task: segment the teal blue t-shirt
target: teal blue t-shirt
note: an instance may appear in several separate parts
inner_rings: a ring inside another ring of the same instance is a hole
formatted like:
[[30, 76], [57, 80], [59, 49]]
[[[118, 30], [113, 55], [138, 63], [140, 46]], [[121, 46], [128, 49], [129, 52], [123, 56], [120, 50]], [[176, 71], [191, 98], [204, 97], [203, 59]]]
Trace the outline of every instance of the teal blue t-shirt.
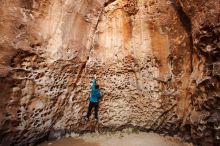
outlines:
[[90, 102], [99, 102], [99, 97], [100, 99], [101, 95], [100, 89], [95, 89], [96, 84], [96, 80], [94, 78], [92, 84], [92, 85], [91, 89], [92, 87], [91, 91]]

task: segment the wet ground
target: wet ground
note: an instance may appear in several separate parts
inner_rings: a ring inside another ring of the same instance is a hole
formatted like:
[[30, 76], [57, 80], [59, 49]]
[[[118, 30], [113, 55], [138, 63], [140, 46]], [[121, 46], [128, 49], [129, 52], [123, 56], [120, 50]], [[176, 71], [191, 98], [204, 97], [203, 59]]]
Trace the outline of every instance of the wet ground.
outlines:
[[144, 133], [141, 132], [137, 133], [114, 133], [100, 134], [96, 133], [90, 134], [85, 134], [85, 135], [73, 138], [64, 138], [60, 140], [50, 142], [46, 142], [42, 144], [38, 145], [41, 146], [49, 146], [47, 145], [54, 146], [191, 146], [193, 145], [184, 143], [178, 138], [171, 137], [158, 135], [159, 134], [149, 133]]

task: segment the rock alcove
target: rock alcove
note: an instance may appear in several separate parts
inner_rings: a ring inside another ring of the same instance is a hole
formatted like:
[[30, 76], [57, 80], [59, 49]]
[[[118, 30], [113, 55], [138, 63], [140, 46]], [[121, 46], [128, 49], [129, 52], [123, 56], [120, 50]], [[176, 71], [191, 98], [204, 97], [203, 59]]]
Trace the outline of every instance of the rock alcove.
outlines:
[[[0, 146], [21, 145], [32, 145], [50, 135], [56, 137], [72, 132], [78, 133], [83, 132], [82, 119], [87, 109], [91, 83], [94, 74], [96, 74], [103, 94], [99, 111], [100, 123], [98, 128], [102, 131], [110, 131], [121, 130], [125, 128], [133, 128], [143, 131], [151, 131], [171, 135], [179, 135], [185, 140], [200, 146], [215, 146], [220, 145], [220, 39], [220, 0], [105, 0], [15, 0], [0, 0], [0, 91]], [[92, 122], [88, 129], [92, 127]]]

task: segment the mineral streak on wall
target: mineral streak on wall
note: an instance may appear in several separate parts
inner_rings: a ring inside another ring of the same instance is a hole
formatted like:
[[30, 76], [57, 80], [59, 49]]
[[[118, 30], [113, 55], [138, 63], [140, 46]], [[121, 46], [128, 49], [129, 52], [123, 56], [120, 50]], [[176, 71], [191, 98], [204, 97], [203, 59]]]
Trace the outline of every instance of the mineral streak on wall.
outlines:
[[[99, 115], [99, 130], [119, 130], [129, 126], [146, 131], [150, 130], [162, 133], [175, 134], [182, 136], [185, 140], [192, 141], [198, 145], [209, 146], [220, 144], [220, 134], [219, 127], [220, 120], [219, 107], [220, 93], [219, 88], [220, 84], [219, 80], [220, 70], [219, 60], [220, 54], [220, 0], [209, 0], [205, 1], [197, 0], [105, 0], [15, 0], [0, 0], [0, 112], [0, 146], [34, 144], [47, 136], [56, 137], [72, 132], [85, 132], [85, 128], [82, 122], [87, 110], [91, 81], [95, 73], [103, 95], [100, 102]], [[94, 124], [91, 119], [86, 130], [92, 130]]]

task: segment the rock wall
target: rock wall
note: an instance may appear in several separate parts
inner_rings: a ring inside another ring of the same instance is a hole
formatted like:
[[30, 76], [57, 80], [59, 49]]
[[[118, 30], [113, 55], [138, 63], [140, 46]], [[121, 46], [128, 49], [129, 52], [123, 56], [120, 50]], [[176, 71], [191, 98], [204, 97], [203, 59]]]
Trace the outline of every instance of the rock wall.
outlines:
[[2, 146], [11, 145], [23, 145], [35, 142], [45, 136], [61, 116], [66, 105], [71, 97], [78, 81], [81, 77], [81, 73], [84, 67], [90, 50], [94, 32], [102, 9], [103, 3], [96, 1], [79, 0], [73, 1], [65, 0], [67, 1], [52, 1], [42, 0], [29, 2], [21, 0], [15, 2], [9, 1], [1, 0], [2, 7], [0, 8], [1, 14], [1, 24], [0, 28], [1, 36], [1, 42], [0, 46], [2, 51], [0, 59], [1, 61], [0, 70], [1, 80], [0, 85], [1, 89], [0, 96], [1, 103], [0, 110], [0, 130], [0, 142]]
[[[115, 1], [105, 6], [95, 33], [94, 43], [87, 63], [82, 73], [82, 77], [77, 86], [71, 99], [71, 101], [65, 109], [65, 113], [58, 123], [53, 127], [56, 129], [67, 129], [72, 128], [75, 130], [80, 128], [83, 126], [79, 126], [82, 116], [86, 114], [90, 89], [90, 83], [93, 75], [97, 73], [98, 82], [101, 86], [103, 96], [100, 105], [100, 127], [108, 129], [108, 127], [118, 128], [130, 125], [140, 127], [144, 129], [150, 129], [151, 127], [161, 115], [165, 109], [174, 105], [170, 105], [166, 107], [161, 107], [164, 100], [160, 98], [161, 92], [161, 86], [157, 79], [160, 75], [159, 62], [159, 58], [154, 55], [154, 51], [152, 45], [150, 25], [143, 20], [148, 17], [144, 13], [145, 10], [144, 5], [148, 1], [133, 1], [122, 0], [118, 1]], [[169, 45], [167, 35], [156, 32], [164, 40], [158, 46], [167, 50]], [[168, 72], [165, 67], [163, 76]], [[163, 52], [169, 54], [165, 51]]]
[[15, 2], [10, 0], [0, 0], [2, 7], [0, 7], [0, 46], [1, 50], [0, 57], [0, 115], [0, 145], [30, 145], [47, 136], [58, 137], [65, 133], [93, 131], [94, 121], [90, 121], [86, 128], [83, 122], [83, 118], [86, 114], [92, 77], [96, 74], [103, 95], [100, 102], [99, 115], [99, 130], [118, 130], [128, 127], [134, 127], [145, 131], [149, 130], [164, 133], [181, 135], [186, 140], [192, 141], [196, 144], [206, 146], [219, 144], [219, 89], [219, 36], [220, 16], [219, 9], [220, 1], [209, 0], [205, 2], [181, 0], [111, 0], [107, 1], [95, 0], [34, 0], [29, 1], [19, 0]]
[[194, 0], [196, 1], [189, 3], [189, 1], [182, 1], [180, 4], [183, 10], [191, 21], [191, 35], [193, 44], [192, 53], [192, 72], [190, 76], [190, 83], [187, 90], [187, 94], [186, 98], [189, 102], [188, 106], [188, 110], [185, 114], [184, 119], [182, 124], [183, 130], [188, 132], [188, 135], [184, 138], [191, 140], [198, 145], [205, 146], [220, 145], [219, 136], [220, 138], [219, 123], [220, 118], [219, 113], [219, 55], [220, 45], [219, 47], [220, 39], [220, 1], [203, 1], [203, 2]]

